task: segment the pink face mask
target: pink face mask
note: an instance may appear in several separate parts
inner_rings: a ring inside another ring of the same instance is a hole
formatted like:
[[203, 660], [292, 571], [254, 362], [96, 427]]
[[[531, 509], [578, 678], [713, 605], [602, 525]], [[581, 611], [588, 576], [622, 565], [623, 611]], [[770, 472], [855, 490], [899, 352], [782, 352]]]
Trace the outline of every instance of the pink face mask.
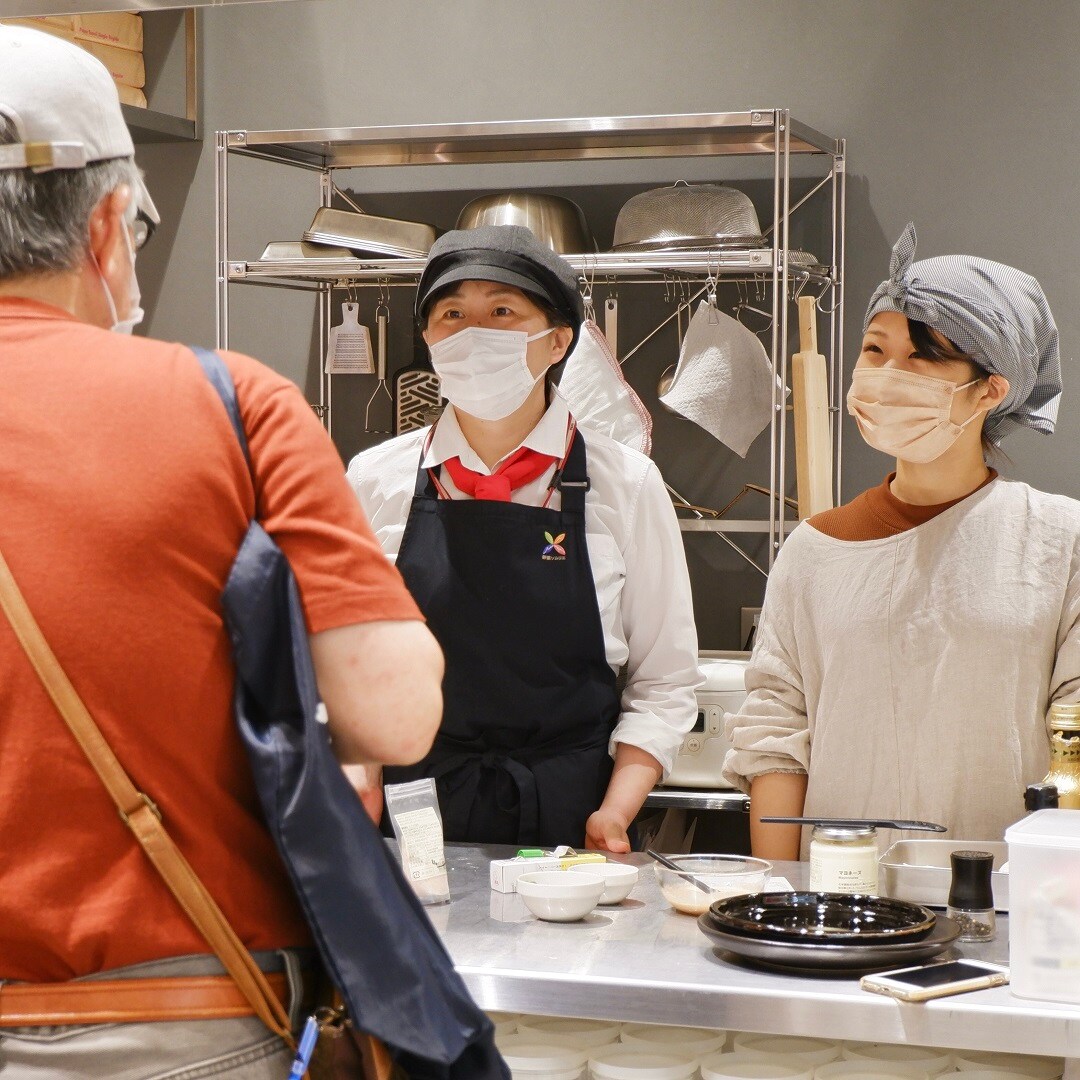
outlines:
[[952, 400], [957, 392], [977, 383], [979, 379], [960, 385], [941, 379], [893, 369], [855, 369], [847, 400], [848, 412], [856, 418], [861, 435], [870, 446], [893, 457], [912, 463], [927, 463], [941, 456], [955, 443], [965, 428], [984, 413], [978, 411], [961, 424], [951, 422]]

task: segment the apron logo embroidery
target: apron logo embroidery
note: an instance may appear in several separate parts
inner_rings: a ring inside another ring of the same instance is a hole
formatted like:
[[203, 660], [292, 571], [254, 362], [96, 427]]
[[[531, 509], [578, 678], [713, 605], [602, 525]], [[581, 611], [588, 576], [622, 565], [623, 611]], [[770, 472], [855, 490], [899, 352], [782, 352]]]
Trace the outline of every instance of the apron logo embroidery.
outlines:
[[545, 532], [544, 535], [547, 544], [541, 556], [544, 561], [565, 561], [566, 554], [565, 549], [562, 544], [565, 539], [566, 534], [562, 533], [557, 536], [553, 536], [550, 532]]

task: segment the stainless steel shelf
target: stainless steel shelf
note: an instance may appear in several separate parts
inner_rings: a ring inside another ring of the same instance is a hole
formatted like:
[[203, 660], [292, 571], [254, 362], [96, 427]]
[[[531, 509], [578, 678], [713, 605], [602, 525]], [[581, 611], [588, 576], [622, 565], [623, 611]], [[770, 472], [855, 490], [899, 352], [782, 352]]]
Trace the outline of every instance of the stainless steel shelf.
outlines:
[[[765, 249], [729, 249], [715, 252], [631, 253], [608, 252], [565, 256], [571, 264], [587, 278], [614, 277], [623, 280], [631, 276], [666, 274], [727, 277], [740, 276], [754, 277], [773, 273], [774, 258], [783, 271], [784, 253]], [[270, 279], [323, 282], [344, 281], [417, 280], [425, 264], [424, 259], [327, 259], [229, 261], [227, 279], [236, 282]], [[831, 283], [835, 277], [832, 268], [816, 263], [810, 264], [789, 260], [788, 273], [794, 280], [806, 279], [817, 284]]]
[[[557, 161], [612, 158], [681, 157], [775, 153], [775, 109], [736, 112], [427, 125], [227, 132], [226, 143], [228, 150], [321, 170], [352, 167]], [[789, 153], [840, 155], [840, 142], [796, 121], [789, 121]]]
[[676, 809], [713, 810], [736, 812], [749, 812], [749, 796], [735, 790], [694, 790], [657, 787], [645, 799], [644, 806], [653, 808]]

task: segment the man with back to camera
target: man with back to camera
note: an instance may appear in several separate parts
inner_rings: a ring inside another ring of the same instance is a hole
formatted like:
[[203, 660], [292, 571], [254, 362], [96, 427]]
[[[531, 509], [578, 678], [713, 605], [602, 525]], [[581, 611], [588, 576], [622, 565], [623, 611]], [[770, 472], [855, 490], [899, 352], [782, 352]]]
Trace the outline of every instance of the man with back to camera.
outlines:
[[[341, 762], [411, 764], [427, 753], [440, 720], [442, 656], [395, 570], [386, 562], [347, 483], [337, 453], [295, 385], [250, 358], [226, 352], [250, 448], [251, 474], [220, 400], [190, 349], [127, 335], [141, 318], [135, 254], [160, 220], [140, 175], [113, 81], [99, 61], [69, 43], [29, 29], [0, 26], [0, 550], [60, 663], [134, 783], [157, 803], [166, 827], [261, 968], [286, 974], [285, 1006], [299, 1004], [298, 970], [311, 939], [266, 826], [232, 715], [233, 667], [219, 596], [253, 513], [286, 553], [300, 588], [318, 685]], [[0, 617], [0, 1070], [6, 1080], [30, 1077], [226, 1076], [251, 1080], [286, 1076], [292, 1054], [256, 1017], [96, 1025], [41, 1026], [57, 1005], [59, 985], [73, 980], [165, 978], [164, 993], [190, 978], [223, 970], [118, 815], [105, 789], [51, 702], [5, 618]], [[42, 1014], [15, 1027], [4, 1013], [4, 982], [37, 984]]]

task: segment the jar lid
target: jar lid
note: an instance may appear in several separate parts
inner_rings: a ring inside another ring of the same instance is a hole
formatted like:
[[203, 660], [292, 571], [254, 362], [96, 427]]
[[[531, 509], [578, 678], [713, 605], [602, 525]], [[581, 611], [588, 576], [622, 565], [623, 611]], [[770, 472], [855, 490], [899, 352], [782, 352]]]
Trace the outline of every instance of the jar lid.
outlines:
[[876, 829], [872, 826], [846, 827], [828, 826], [817, 825], [813, 828], [812, 839], [839, 841], [850, 841], [870, 839], [876, 837]]
[[1066, 730], [1073, 730], [1080, 731], [1080, 703], [1066, 703], [1058, 702], [1051, 705], [1049, 722], [1052, 727], [1060, 728]]
[[991, 910], [994, 906], [992, 887], [992, 877], [993, 856], [990, 852], [975, 850], [963, 850], [950, 853], [952, 875], [948, 903], [949, 907], [972, 911]]

